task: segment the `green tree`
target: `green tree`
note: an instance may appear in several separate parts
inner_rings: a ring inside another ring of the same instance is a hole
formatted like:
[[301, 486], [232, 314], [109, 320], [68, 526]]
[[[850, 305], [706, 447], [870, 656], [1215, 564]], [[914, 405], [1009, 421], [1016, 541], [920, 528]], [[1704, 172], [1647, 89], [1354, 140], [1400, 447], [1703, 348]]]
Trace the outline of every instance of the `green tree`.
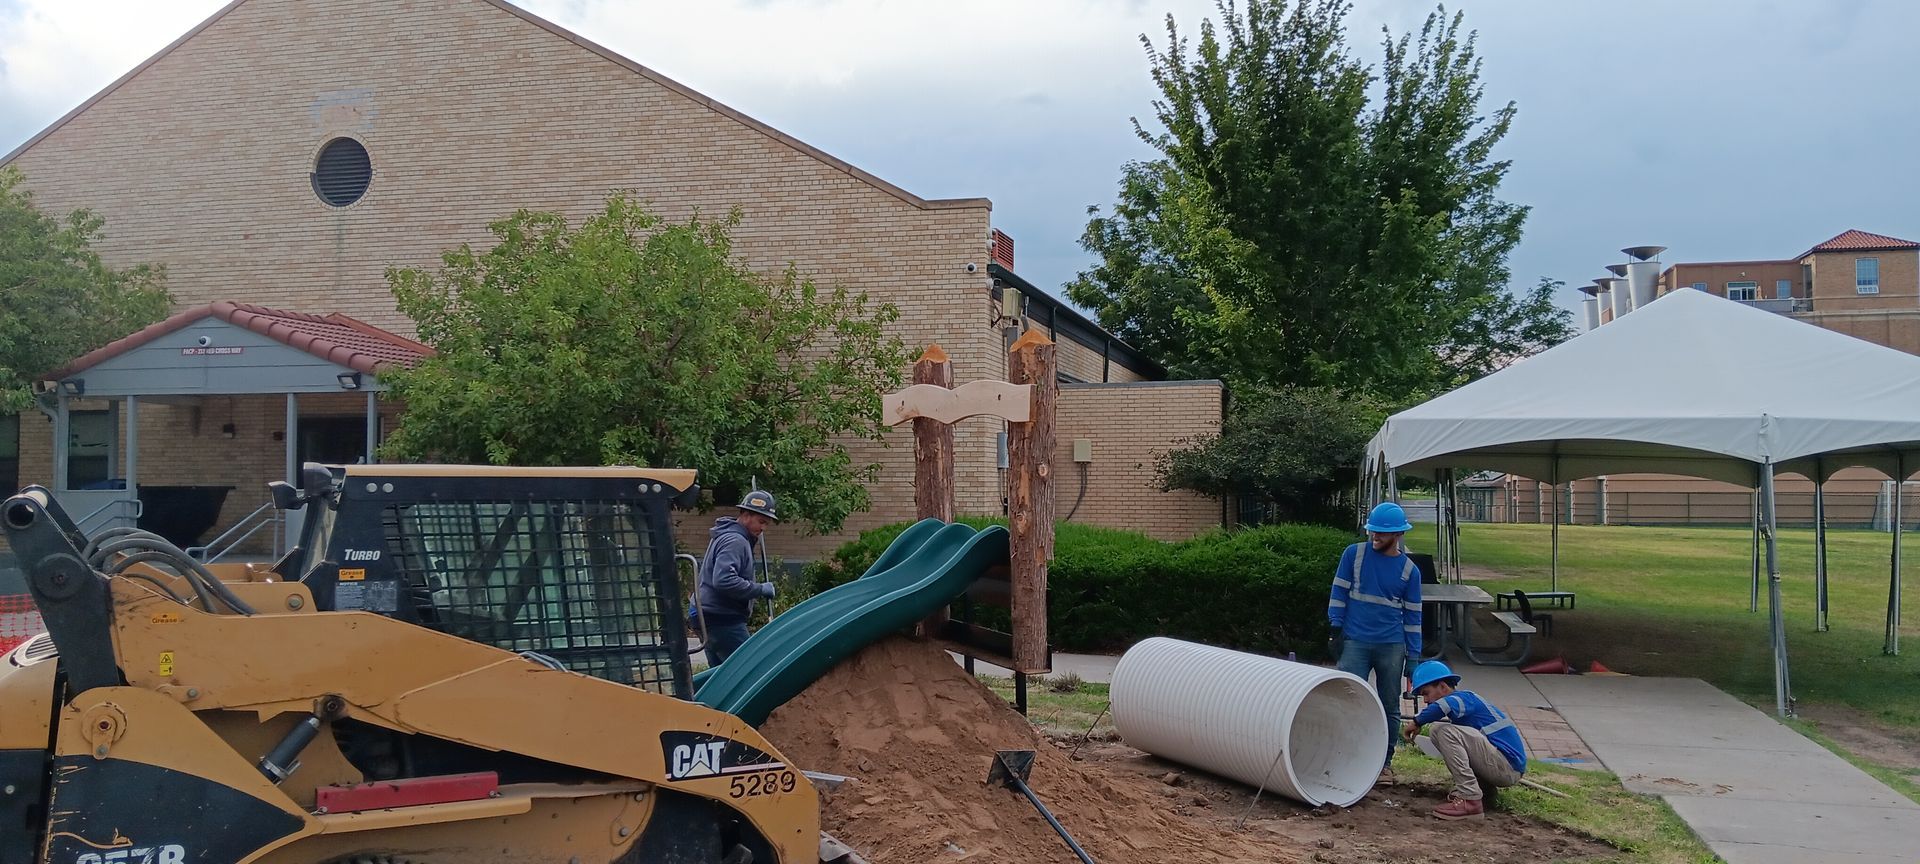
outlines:
[[754, 479], [783, 495], [783, 508], [829, 533], [851, 513], [866, 508], [877, 465], [856, 463], [845, 441], [881, 439], [880, 396], [898, 386], [910, 356], [885, 330], [898, 312], [843, 289], [822, 289], [790, 269], [769, 278], [734, 261], [730, 236], [740, 217], [667, 223], [624, 194], [575, 228], [556, 214], [522, 211], [490, 227], [498, 243], [482, 253], [465, 246], [445, 253], [439, 270], [395, 269], [387, 274], [400, 309], [418, 323], [419, 337], [437, 353], [414, 369], [383, 375], [409, 408], [383, 452], [395, 457], [517, 465], [628, 464], [696, 468], [717, 497], [732, 497]]
[[1110, 214], [1092, 213], [1082, 244], [1099, 258], [1067, 291], [1118, 334], [1160, 355], [1177, 371], [1247, 383], [1335, 387], [1401, 401], [1449, 388], [1571, 334], [1569, 315], [1554, 306], [1548, 291], [1509, 295], [1507, 256], [1518, 242], [1527, 209], [1499, 199], [1498, 190], [1510, 164], [1492, 155], [1516, 114], [1512, 103], [1482, 114], [1481, 60], [1459, 14], [1432, 13], [1417, 36], [1385, 37], [1379, 74], [1352, 56], [1345, 34], [1347, 0], [1251, 0], [1243, 6], [1224, 0], [1191, 43], [1169, 17], [1164, 48], [1142, 36], [1160, 98], [1153, 103], [1159, 131], [1133, 124], [1160, 157], [1124, 166], [1117, 203]]
[[172, 302], [165, 288], [165, 268], [145, 264], [124, 268], [109, 267], [93, 249], [105, 221], [87, 210], [76, 210], [61, 218], [42, 212], [24, 185], [24, 175], [15, 167], [0, 168], [0, 413], [17, 413], [32, 406], [31, 385], [38, 375], [52, 370], [85, 353], [165, 317]]
[[1342, 524], [1349, 513], [1333, 506], [1338, 493], [1352, 488], [1364, 447], [1386, 415], [1384, 406], [1368, 397], [1328, 389], [1283, 385], [1278, 387], [1250, 386], [1235, 391], [1233, 406], [1219, 433], [1184, 442], [1188, 446], [1160, 455], [1157, 467], [1163, 490], [1183, 489], [1223, 498], [1244, 496], [1261, 509], [1269, 521], [1300, 521]]

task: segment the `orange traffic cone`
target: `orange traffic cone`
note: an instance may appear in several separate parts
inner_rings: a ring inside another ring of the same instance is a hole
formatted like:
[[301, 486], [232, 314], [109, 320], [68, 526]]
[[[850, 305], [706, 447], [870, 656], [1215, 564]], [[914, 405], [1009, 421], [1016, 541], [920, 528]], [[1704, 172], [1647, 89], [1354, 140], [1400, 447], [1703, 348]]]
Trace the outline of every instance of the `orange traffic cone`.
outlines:
[[1573, 671], [1571, 666], [1562, 658], [1555, 658], [1551, 660], [1538, 662], [1520, 669], [1525, 674], [1569, 674]]

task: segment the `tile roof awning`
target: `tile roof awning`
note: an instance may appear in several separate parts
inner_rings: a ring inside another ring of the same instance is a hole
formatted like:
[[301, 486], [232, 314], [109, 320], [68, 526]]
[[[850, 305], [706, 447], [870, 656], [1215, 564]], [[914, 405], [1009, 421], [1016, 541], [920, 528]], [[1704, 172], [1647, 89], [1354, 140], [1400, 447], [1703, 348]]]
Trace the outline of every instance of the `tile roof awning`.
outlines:
[[188, 309], [73, 360], [65, 366], [40, 377], [57, 383], [84, 377], [86, 395], [169, 395], [320, 392], [340, 390], [339, 375], [356, 372], [371, 378], [390, 368], [412, 366], [434, 353], [430, 347], [342, 314], [319, 315], [224, 301]]
[[1890, 251], [1920, 249], [1920, 242], [1912, 241], [1851, 229], [1813, 247], [1801, 256], [1826, 252], [1847, 252]]

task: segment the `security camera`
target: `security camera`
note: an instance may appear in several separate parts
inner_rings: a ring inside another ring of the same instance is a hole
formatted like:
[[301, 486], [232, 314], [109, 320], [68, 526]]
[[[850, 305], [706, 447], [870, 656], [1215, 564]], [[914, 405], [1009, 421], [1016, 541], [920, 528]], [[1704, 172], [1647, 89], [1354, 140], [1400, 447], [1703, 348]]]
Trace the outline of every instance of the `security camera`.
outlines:
[[968, 262], [965, 266], [966, 272], [971, 273], [977, 272], [978, 268], [977, 264], [973, 262]]
[[202, 335], [197, 338], [196, 341], [199, 346], [204, 347], [211, 345], [213, 341], [210, 336]]

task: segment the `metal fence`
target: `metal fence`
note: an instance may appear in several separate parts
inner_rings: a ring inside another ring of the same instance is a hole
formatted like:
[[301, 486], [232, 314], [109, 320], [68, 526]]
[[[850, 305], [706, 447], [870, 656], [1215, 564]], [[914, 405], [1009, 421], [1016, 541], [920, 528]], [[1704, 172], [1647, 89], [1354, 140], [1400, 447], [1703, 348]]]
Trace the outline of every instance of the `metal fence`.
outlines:
[[[1608, 492], [1604, 496], [1590, 489], [1568, 493], [1561, 487], [1558, 519], [1565, 525], [1749, 525], [1754, 515], [1754, 497], [1744, 492]], [[1457, 506], [1460, 521], [1536, 523], [1553, 520], [1553, 492], [1536, 501], [1531, 491], [1517, 495], [1505, 487], [1460, 488]], [[1825, 493], [1826, 520], [1829, 527], [1891, 530], [1893, 515], [1892, 482], [1876, 493]], [[1812, 527], [1814, 523], [1814, 494], [1810, 492], [1778, 492], [1776, 499], [1777, 521], [1785, 527]], [[1903, 492], [1901, 520], [1908, 531], [1920, 526], [1920, 488], [1909, 482]]]

